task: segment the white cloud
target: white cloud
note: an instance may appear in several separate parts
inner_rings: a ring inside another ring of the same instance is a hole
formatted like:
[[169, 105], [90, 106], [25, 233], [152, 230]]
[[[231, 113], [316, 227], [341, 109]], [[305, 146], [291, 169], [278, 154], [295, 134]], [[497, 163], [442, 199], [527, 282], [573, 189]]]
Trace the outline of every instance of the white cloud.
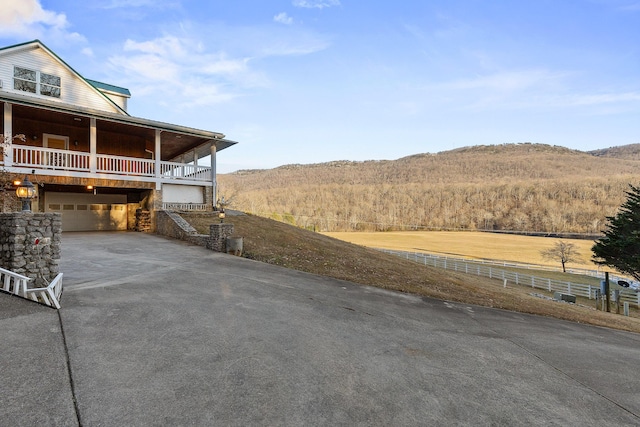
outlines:
[[315, 8], [322, 9], [327, 7], [340, 6], [341, 4], [339, 0], [293, 0], [292, 4], [296, 7], [307, 8]]
[[575, 106], [589, 106], [609, 104], [616, 104], [632, 102], [640, 102], [640, 93], [636, 92], [625, 92], [623, 93], [608, 93], [592, 95], [577, 95], [569, 97], [565, 100], [566, 105]]
[[105, 9], [127, 8], [131, 8], [150, 7], [160, 9], [170, 8], [174, 8], [179, 7], [179, 3], [175, 1], [145, 0], [112, 0], [101, 6]]
[[4, 0], [2, 3], [2, 8], [0, 12], [0, 36], [17, 38], [22, 39], [42, 39], [53, 44], [85, 43], [86, 39], [82, 35], [68, 30], [69, 23], [65, 14], [44, 9], [38, 0]]
[[293, 26], [275, 26], [271, 25], [244, 27], [229, 26], [222, 23], [216, 23], [214, 32], [210, 25], [205, 26], [188, 21], [175, 24], [176, 32], [151, 39], [129, 39], [123, 42], [121, 51], [107, 59], [110, 66], [106, 76], [101, 78], [106, 81], [121, 81], [121, 85], [129, 88], [136, 98], [149, 97], [157, 105], [166, 105], [169, 109], [179, 105], [185, 110], [204, 105], [212, 105], [228, 102], [234, 99], [271, 86], [272, 82], [263, 70], [269, 67], [268, 61], [274, 57], [311, 54], [330, 46], [327, 37]]
[[230, 58], [223, 52], [212, 53], [207, 51], [199, 41], [173, 36], [165, 36], [160, 38], [140, 42], [128, 39], [124, 44], [121, 54], [110, 57], [109, 62], [120, 75], [124, 73], [132, 90], [139, 96], [149, 95], [153, 96], [161, 91], [166, 99], [172, 99], [171, 104], [183, 107], [193, 107], [226, 102], [238, 96], [241, 91], [249, 87], [265, 85], [267, 81], [257, 73], [251, 71], [248, 66], [249, 58]]
[[69, 24], [65, 14], [44, 10], [38, 0], [5, 0], [2, 4], [2, 10], [0, 14], [0, 35], [33, 38], [41, 37], [46, 31], [65, 32]]
[[565, 74], [559, 73], [551, 73], [545, 70], [537, 69], [532, 70], [510, 71], [475, 77], [476, 78], [458, 80], [453, 82], [445, 83], [442, 87], [446, 89], [457, 90], [461, 90], [484, 89], [493, 91], [508, 92], [518, 92], [536, 86], [553, 82], [565, 76]]
[[289, 16], [288, 16], [286, 12], [282, 12], [274, 16], [273, 20], [276, 22], [281, 23], [287, 25], [291, 25], [293, 22], [293, 18]]

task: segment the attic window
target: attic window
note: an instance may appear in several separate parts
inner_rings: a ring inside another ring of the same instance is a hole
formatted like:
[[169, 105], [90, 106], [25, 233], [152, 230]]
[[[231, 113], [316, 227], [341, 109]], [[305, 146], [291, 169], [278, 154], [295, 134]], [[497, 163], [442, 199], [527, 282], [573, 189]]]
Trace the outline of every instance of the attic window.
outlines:
[[40, 93], [43, 95], [59, 98], [60, 96], [60, 89], [61, 81], [60, 77], [44, 73], [40, 73]]
[[60, 77], [53, 75], [16, 66], [14, 68], [14, 89], [17, 90], [33, 93], [39, 93], [39, 94], [51, 97], [60, 98], [61, 88], [61, 81]]
[[36, 77], [36, 71], [31, 70], [15, 66], [14, 69], [14, 89], [34, 93], [36, 93], [37, 82]]

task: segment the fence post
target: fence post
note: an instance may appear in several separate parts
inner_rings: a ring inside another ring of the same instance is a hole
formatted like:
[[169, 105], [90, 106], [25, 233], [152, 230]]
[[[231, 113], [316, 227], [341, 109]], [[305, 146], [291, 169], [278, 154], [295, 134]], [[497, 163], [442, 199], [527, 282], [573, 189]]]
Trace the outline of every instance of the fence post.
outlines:
[[517, 271], [515, 274], [515, 283], [518, 284], [519, 284], [519, 279]]
[[489, 269], [489, 278], [492, 278], [492, 270], [490, 266]]
[[548, 279], [548, 291], [550, 292], [552, 291], [551, 286], [551, 279]]
[[571, 283], [569, 282], [567, 282], [567, 290], [568, 288], [567, 293], [570, 294], [571, 294]]

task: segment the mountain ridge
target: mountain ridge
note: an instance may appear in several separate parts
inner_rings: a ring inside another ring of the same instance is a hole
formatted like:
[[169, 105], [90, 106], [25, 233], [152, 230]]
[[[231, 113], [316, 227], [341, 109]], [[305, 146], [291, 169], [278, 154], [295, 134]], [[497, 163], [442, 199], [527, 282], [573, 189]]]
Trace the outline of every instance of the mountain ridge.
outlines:
[[629, 184], [637, 185], [640, 180], [640, 143], [587, 152], [559, 146], [529, 143], [471, 146], [432, 154], [424, 153], [407, 156], [394, 160], [336, 161], [306, 165], [284, 165], [276, 168], [233, 173], [219, 176], [220, 193], [233, 198], [236, 208], [261, 215], [287, 219], [292, 224], [327, 231], [451, 228], [456, 229], [501, 230], [552, 233], [599, 233], [606, 222], [606, 217], [614, 214], [623, 201]]

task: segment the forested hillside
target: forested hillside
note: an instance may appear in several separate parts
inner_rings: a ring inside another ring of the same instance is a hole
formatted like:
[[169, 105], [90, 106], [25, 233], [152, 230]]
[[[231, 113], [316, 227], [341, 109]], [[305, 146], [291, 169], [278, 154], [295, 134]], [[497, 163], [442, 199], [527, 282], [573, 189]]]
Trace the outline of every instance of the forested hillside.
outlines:
[[587, 153], [556, 146], [526, 143], [469, 147], [433, 154], [420, 154], [391, 161], [370, 161], [360, 162], [340, 161], [308, 165], [288, 165], [268, 170], [246, 170], [219, 176], [220, 194], [232, 199], [233, 208], [286, 221], [296, 225], [320, 231], [413, 229], [471, 229], [563, 233], [598, 233], [604, 226], [606, 216], [613, 215], [624, 200], [628, 184], [638, 185], [640, 181], [640, 144], [606, 149]]

